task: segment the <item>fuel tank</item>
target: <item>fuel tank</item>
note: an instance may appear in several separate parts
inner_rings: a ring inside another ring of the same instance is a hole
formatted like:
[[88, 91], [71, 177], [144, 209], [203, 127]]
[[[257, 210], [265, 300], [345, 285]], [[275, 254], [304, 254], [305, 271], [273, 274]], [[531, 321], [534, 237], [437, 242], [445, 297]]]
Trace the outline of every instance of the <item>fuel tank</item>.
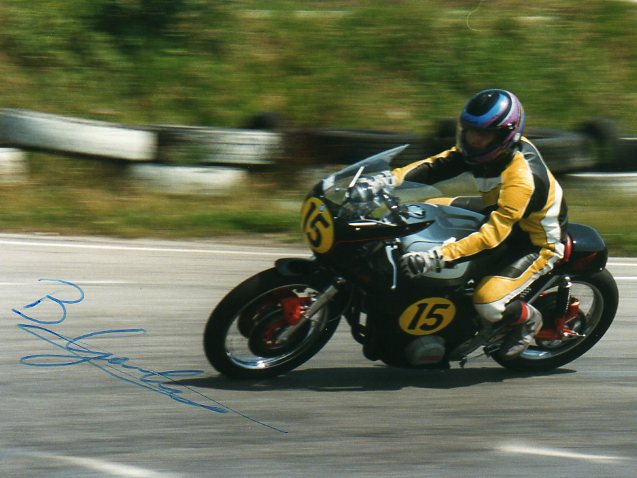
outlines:
[[[400, 238], [405, 252], [422, 252], [440, 246], [444, 243], [459, 240], [478, 230], [486, 218], [480, 213], [457, 207], [423, 203], [411, 203], [406, 206], [410, 221], [433, 221], [429, 227], [417, 233]], [[427, 272], [419, 281], [435, 283], [436, 286], [448, 287], [462, 284], [475, 274], [476, 269], [480, 267], [481, 262], [489, 258], [475, 258], [477, 259], [462, 262], [438, 272], [434, 271]]]

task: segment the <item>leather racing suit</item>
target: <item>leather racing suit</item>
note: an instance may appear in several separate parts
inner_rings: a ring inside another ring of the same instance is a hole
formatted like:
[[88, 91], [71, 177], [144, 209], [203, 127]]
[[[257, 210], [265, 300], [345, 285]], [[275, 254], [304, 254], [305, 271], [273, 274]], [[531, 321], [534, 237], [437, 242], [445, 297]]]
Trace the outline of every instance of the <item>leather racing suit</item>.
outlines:
[[[465, 162], [461, 153], [454, 147], [439, 154], [391, 171], [397, 185], [409, 181], [432, 184], [469, 172], [473, 175], [481, 195], [483, 211], [488, 213], [488, 217], [479, 230], [459, 240], [441, 246], [440, 252], [446, 263], [466, 260], [479, 253], [496, 248], [507, 242], [513, 253], [507, 253], [508, 259], [497, 273], [483, 278], [476, 286], [473, 297], [474, 306], [481, 317], [490, 322], [496, 322], [502, 319], [517, 320], [524, 314], [525, 306], [521, 301], [511, 301], [538, 278], [549, 272], [564, 255], [564, 242], [566, 238], [567, 210], [562, 189], [546, 165], [536, 147], [523, 136], [512, 154], [486, 165], [472, 166]], [[474, 201], [464, 198], [441, 198], [437, 203], [477, 209]]]

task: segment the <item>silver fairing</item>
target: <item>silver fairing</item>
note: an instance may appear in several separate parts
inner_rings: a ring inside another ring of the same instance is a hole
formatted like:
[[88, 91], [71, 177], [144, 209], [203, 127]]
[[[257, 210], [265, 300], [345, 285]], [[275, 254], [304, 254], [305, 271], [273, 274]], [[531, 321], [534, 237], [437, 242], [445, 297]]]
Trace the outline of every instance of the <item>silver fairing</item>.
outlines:
[[[409, 252], [422, 252], [440, 246], [444, 243], [461, 239], [478, 230], [484, 220], [484, 215], [471, 211], [451, 206], [444, 206], [422, 203], [415, 203], [408, 206], [410, 215], [415, 220], [425, 219], [434, 221], [431, 226], [415, 234], [403, 237], [401, 241], [405, 250]], [[472, 262], [466, 261], [449, 268], [445, 268], [439, 272], [433, 271], [426, 273], [423, 277], [439, 280], [451, 280], [463, 278]]]

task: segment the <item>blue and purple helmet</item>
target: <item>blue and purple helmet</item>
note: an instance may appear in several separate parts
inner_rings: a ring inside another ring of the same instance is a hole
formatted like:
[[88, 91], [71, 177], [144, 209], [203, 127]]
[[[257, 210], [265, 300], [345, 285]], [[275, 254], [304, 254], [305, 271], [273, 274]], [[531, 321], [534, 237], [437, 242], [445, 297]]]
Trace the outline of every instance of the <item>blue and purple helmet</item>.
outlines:
[[[518, 98], [513, 94], [505, 90], [497, 89], [490, 89], [479, 92], [471, 98], [464, 108], [459, 118], [456, 142], [457, 149], [462, 153], [466, 162], [473, 165], [489, 163], [499, 158], [504, 154], [510, 154], [514, 146], [520, 139], [524, 125], [525, 116], [523, 108]], [[467, 129], [486, 130], [497, 132], [496, 138], [486, 147], [479, 150], [470, 146], [466, 143], [465, 137]]]

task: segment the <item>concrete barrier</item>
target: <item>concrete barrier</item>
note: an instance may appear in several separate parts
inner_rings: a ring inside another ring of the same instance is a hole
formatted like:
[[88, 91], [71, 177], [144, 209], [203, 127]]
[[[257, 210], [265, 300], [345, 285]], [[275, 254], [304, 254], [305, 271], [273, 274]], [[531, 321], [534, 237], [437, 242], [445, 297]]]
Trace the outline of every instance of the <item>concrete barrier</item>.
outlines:
[[248, 167], [260, 167], [273, 165], [282, 154], [283, 144], [282, 136], [277, 132], [234, 129], [178, 126], [153, 126], [159, 137], [159, 147], [158, 160], [163, 163], [172, 164], [226, 165]]
[[567, 174], [564, 181], [565, 185], [576, 187], [586, 190], [591, 190], [597, 193], [601, 192], [608, 193], [611, 197], [620, 195], [633, 197], [637, 196], [637, 172], [582, 172], [578, 173]]
[[160, 164], [134, 164], [129, 167], [131, 177], [146, 185], [150, 189], [175, 194], [198, 194], [216, 196], [227, 195], [246, 182], [249, 173], [245, 169], [222, 167], [175, 166]]
[[[598, 163], [593, 140], [590, 136], [577, 131], [573, 132], [549, 128], [530, 127], [525, 129], [524, 134], [538, 149], [549, 167], [553, 172], [558, 174], [577, 171], [583, 171], [594, 169]], [[454, 118], [440, 119], [433, 129], [432, 142], [438, 151], [452, 147], [456, 142], [455, 131], [457, 120]]]
[[615, 144], [615, 149], [614, 160], [612, 166], [617, 171], [637, 171], [637, 137], [620, 137]]
[[135, 161], [154, 161], [157, 153], [157, 138], [155, 133], [141, 129], [135, 129], [107, 123], [22, 110], [0, 110], [0, 143], [24, 149], [46, 150], [87, 156]]
[[22, 151], [11, 148], [0, 148], [0, 183], [5, 184], [18, 183], [26, 180], [28, 173], [28, 168], [25, 155]]
[[[276, 131], [161, 125], [131, 128], [116, 124], [22, 110], [0, 109], [0, 145], [27, 149], [51, 151], [91, 157], [115, 159], [133, 162], [156, 162], [172, 165], [201, 166], [227, 166], [252, 170], [279, 164], [302, 167], [348, 164], [398, 145], [409, 144], [409, 148], [397, 158], [395, 166], [417, 160], [439, 152], [455, 144], [455, 119], [442, 119], [431, 135], [368, 130], [342, 129], [315, 129]], [[527, 128], [526, 135], [539, 149], [552, 171], [559, 174], [572, 172], [596, 170], [629, 170], [637, 168], [637, 138], [625, 137], [617, 138], [608, 123], [590, 122], [575, 132], [541, 128]]]

